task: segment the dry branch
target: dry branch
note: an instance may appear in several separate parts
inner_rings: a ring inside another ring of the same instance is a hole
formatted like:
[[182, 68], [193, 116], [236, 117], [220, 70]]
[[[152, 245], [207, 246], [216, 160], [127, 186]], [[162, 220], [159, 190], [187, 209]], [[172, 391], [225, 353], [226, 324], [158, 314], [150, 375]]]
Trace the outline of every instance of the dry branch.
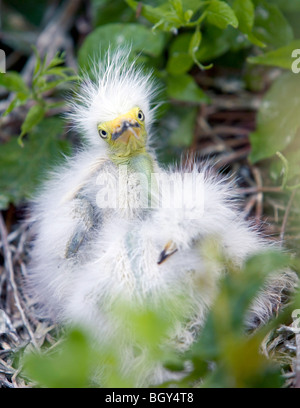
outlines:
[[0, 234], [2, 242], [6, 268], [7, 272], [7, 279], [10, 285], [13, 292], [14, 301], [17, 308], [21, 316], [22, 321], [29, 334], [31, 341], [35, 348], [39, 349], [38, 348], [35, 338], [25, 313], [21, 305], [21, 301], [20, 300], [17, 286], [15, 280], [11, 253], [8, 242], [7, 237], [7, 233], [4, 221], [1, 212], [0, 215]]

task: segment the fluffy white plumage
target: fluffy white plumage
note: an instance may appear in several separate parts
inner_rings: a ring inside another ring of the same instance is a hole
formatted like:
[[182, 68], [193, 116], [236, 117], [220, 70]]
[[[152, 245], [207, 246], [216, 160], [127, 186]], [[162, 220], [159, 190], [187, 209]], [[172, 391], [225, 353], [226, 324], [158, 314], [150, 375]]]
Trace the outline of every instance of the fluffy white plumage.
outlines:
[[[59, 323], [81, 324], [91, 329], [97, 338], [106, 341], [118, 337], [123, 351], [124, 369], [130, 365], [139, 364], [139, 358], [134, 357], [134, 345], [124, 344], [118, 323], [111, 318], [110, 311], [115, 301], [125, 300], [138, 309], [148, 302], [160, 302], [162, 298], [167, 308], [172, 306], [167, 300], [176, 295], [181, 295], [187, 300], [188, 306], [185, 317], [189, 323], [177, 321], [172, 338], [177, 339], [178, 349], [187, 349], [193, 341], [194, 334], [203, 324], [206, 314], [216, 295], [220, 276], [225, 272], [223, 266], [208, 259], [201, 245], [207, 238], [213, 238], [223, 253], [240, 267], [248, 256], [265, 248], [269, 245], [243, 218], [236, 205], [230, 183], [218, 176], [206, 166], [200, 168], [195, 164], [188, 169], [173, 170], [160, 168], [152, 154], [154, 172], [173, 177], [173, 204], [182, 201], [182, 205], [148, 209], [139, 207], [137, 191], [138, 182], [134, 172], [122, 172], [121, 167], [109, 159], [107, 143], [99, 137], [97, 125], [112, 120], [137, 106], [144, 112], [147, 131], [153, 119], [153, 111], [150, 104], [154, 91], [152, 79], [133, 64], [129, 63], [124, 52], [107, 53], [105, 61], [94, 73], [97, 82], [85, 79], [78, 97], [79, 102], [73, 103], [72, 119], [89, 143], [82, 150], [72, 157], [51, 176], [32, 206], [33, 226], [36, 236], [33, 248], [29, 285], [44, 314]], [[271, 279], [266, 289], [253, 305], [249, 313], [248, 324], [252, 326], [269, 318], [280, 300], [281, 291], [292, 289], [296, 278], [292, 273], [286, 272]], [[160, 367], [154, 367], [140, 373], [138, 386], [156, 383], [168, 378], [168, 374]], [[176, 251], [163, 262], [158, 264], [162, 251], [170, 241]], [[194, 201], [192, 192], [193, 183], [201, 183], [203, 202]], [[167, 199], [167, 190], [155, 188], [152, 197], [162, 202]], [[191, 173], [188, 181], [184, 179], [184, 172]], [[112, 206], [112, 198], [116, 198], [117, 205]], [[210, 264], [209, 274], [207, 268], [208, 260]], [[199, 173], [203, 174], [203, 178], [199, 180]]]
[[[108, 51], [100, 64], [95, 62], [91, 63], [90, 73], [83, 74], [81, 89], [75, 101], [70, 101], [72, 112], [68, 115], [74, 125], [82, 134], [89, 143], [100, 149], [101, 145], [97, 128], [98, 123], [104, 122], [112, 120], [136, 106], [140, 107], [148, 121], [146, 122], [148, 134], [154, 118], [154, 109], [151, 104], [157, 88], [153, 79], [151, 73], [144, 73], [141, 68], [136, 67], [135, 60], [129, 62], [128, 57], [130, 53], [130, 49], [118, 49], [113, 53]], [[104, 141], [101, 147], [105, 147]]]

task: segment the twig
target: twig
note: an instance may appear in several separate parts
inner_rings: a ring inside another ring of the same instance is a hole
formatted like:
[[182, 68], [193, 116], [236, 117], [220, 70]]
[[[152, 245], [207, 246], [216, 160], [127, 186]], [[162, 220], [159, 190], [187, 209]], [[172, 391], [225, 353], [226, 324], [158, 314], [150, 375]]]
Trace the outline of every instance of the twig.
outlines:
[[213, 132], [216, 134], [221, 134], [224, 136], [230, 136], [234, 135], [239, 136], [248, 136], [250, 132], [250, 130], [245, 128], [233, 126], [219, 125], [218, 127], [218, 125], [213, 128]]
[[8, 274], [8, 280], [12, 289], [14, 298], [15, 304], [21, 316], [22, 321], [27, 330], [30, 337], [32, 343], [37, 350], [38, 347], [29, 323], [27, 319], [23, 309], [22, 309], [17, 287], [14, 276], [14, 272], [13, 267], [12, 258], [7, 238], [7, 233], [2, 215], [0, 212], [0, 231], [1, 239], [3, 244], [3, 248], [5, 263]]
[[251, 197], [248, 201], [244, 208], [244, 215], [246, 219], [247, 217], [250, 213], [256, 202], [256, 197], [255, 195]]
[[[256, 204], [257, 202], [256, 209], [256, 221], [259, 222], [260, 222], [262, 216], [263, 210], [263, 192], [259, 192], [256, 197]], [[258, 168], [254, 167], [253, 167], [252, 171], [258, 188], [262, 189], [262, 179], [261, 174]]]
[[229, 154], [227, 154], [220, 158], [216, 164], [216, 168], [218, 169], [223, 167], [233, 162], [243, 159], [247, 157], [250, 151], [250, 147], [246, 147]]
[[[74, 16], [80, 5], [81, 0], [69, 0], [64, 3], [54, 15], [39, 36], [36, 45], [39, 53], [43, 55], [47, 52], [47, 58], [48, 60], [52, 59], [58, 50], [65, 47], [66, 43], [68, 49], [70, 46], [68, 39], [67, 32], [71, 26]], [[29, 82], [35, 63], [35, 55], [32, 55], [27, 62], [22, 72], [25, 82]]]
[[293, 200], [295, 196], [296, 192], [296, 190], [293, 190], [290, 197], [286, 210], [284, 216], [281, 228], [280, 237], [280, 245], [283, 246], [283, 244], [286, 228], [287, 223], [291, 208]]
[[240, 188], [236, 190], [239, 194], [251, 194], [263, 192], [261, 193], [283, 193], [283, 191], [281, 187], [263, 186], [260, 187], [256, 186], [258, 187], [254, 187]]
[[237, 136], [241, 137], [242, 136], [248, 138], [248, 136], [250, 132], [250, 130], [242, 127], [237, 127], [226, 125], [216, 125], [216, 126], [209, 128], [204, 129], [202, 130], [202, 134], [206, 136], [217, 135], [215, 134], [221, 135], [225, 137], [233, 136]]

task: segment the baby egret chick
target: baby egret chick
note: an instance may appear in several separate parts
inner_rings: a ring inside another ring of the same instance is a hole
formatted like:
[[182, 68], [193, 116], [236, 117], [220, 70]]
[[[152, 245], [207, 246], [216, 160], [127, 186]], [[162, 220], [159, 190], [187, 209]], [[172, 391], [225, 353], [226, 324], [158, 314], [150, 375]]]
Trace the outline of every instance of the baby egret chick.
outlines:
[[[32, 206], [32, 218], [35, 234], [30, 271], [29, 284], [42, 313], [57, 323], [83, 325], [93, 332], [95, 338], [108, 343], [117, 338], [123, 351], [124, 366], [139, 365], [139, 358], [133, 345], [123, 339], [123, 327], [111, 315], [112, 308], [119, 301], [126, 302], [137, 310], [148, 304], [163, 304], [172, 311], [172, 298], [177, 295], [186, 300], [187, 306], [182, 319], [174, 322], [174, 329], [170, 336], [170, 343], [175, 343], [178, 350], [185, 350], [193, 343], [195, 334], [202, 327], [207, 312], [217, 293], [219, 279], [225, 272], [223, 264], [211, 263], [209, 272], [204, 243], [209, 239], [213, 239], [223, 254], [240, 268], [248, 256], [268, 247], [268, 243], [243, 219], [232, 199], [232, 186], [205, 166], [167, 170], [160, 168], [149, 144], [154, 113], [151, 103], [156, 90], [150, 74], [146, 74], [126, 57], [126, 52], [117, 51], [106, 55], [105, 60], [94, 71], [95, 81], [85, 77], [76, 100], [71, 102], [72, 110], [70, 117], [85, 139], [85, 146], [52, 174]], [[270, 281], [250, 310], [247, 324], [252, 327], [267, 320], [279, 305], [281, 292], [292, 288], [296, 279], [292, 273], [286, 272]], [[158, 365], [140, 372], [138, 385], [158, 383], [168, 378], [168, 373]]]

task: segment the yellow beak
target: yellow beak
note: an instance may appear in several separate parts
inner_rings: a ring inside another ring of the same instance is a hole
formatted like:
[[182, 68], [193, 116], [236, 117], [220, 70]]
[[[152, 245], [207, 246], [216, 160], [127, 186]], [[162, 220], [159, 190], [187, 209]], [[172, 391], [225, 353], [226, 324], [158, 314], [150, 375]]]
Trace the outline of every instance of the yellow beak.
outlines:
[[125, 119], [121, 119], [116, 125], [112, 127], [112, 140], [115, 141], [117, 140], [127, 144], [131, 136], [138, 140], [140, 139], [140, 126], [138, 122], [132, 119], [127, 120]]

